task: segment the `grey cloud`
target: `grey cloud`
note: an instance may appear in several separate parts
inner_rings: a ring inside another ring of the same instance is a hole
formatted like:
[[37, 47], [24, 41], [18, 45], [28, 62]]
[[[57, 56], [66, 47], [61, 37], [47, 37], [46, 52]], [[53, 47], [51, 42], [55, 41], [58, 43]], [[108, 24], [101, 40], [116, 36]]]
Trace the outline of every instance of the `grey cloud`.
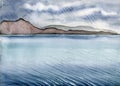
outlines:
[[[37, 20], [36, 16], [39, 19], [43, 19], [42, 20], [47, 22], [48, 23], [55, 22], [59, 22], [59, 23], [64, 21], [65, 22], [69, 23], [70, 22], [79, 22], [83, 21], [87, 23], [88, 22], [93, 22], [100, 20], [105, 22], [110, 25], [116, 26], [120, 26], [118, 22], [119, 22], [120, 14], [120, 4], [119, 0], [114, 1], [112, 0], [94, 0], [63, 0], [4, 0], [4, 3], [2, 7], [0, 7], [0, 17], [0, 21], [8, 19], [9, 20], [15, 20], [19, 18], [23, 18], [27, 19], [32, 22], [34, 23], [33, 18], [34, 17], [36, 18]], [[60, 9], [56, 11], [54, 9], [40, 10], [42, 11], [32, 10], [24, 8], [24, 4], [29, 3], [27, 4], [34, 5], [39, 2], [40, 2], [47, 6], [48, 5], [60, 5], [70, 3], [76, 2], [74, 1], [78, 2], [79, 1], [81, 3], [78, 5], [72, 5], [64, 8], [60, 8]], [[99, 11], [95, 12], [89, 15], [81, 16], [73, 15], [76, 13], [85, 9], [89, 9], [87, 8], [100, 8], [104, 10], [106, 12], [110, 13], [111, 11], [116, 13], [118, 14], [113, 16], [107, 15], [109, 16], [105, 16]], [[0, 6], [1, 6], [1, 0], [0, 2]], [[34, 15], [35, 16], [31, 15], [34, 14]], [[44, 16], [45, 14], [46, 16]], [[45, 17], [47, 16], [47, 18]]]

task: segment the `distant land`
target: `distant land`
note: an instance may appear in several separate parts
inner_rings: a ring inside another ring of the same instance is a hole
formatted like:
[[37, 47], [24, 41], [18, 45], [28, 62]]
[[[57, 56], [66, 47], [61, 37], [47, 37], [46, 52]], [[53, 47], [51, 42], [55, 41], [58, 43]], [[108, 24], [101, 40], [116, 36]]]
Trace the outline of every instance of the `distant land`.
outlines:
[[[71, 27], [59, 25], [51, 25], [41, 28], [36, 27], [30, 23], [31, 22], [25, 20], [21, 18], [15, 21], [7, 21], [5, 20], [0, 23], [0, 34], [3, 35], [16, 35], [14, 34], [18, 35], [22, 35], [37, 34], [74, 34], [89, 35], [95, 35], [93, 34], [98, 35], [117, 35], [119, 34], [113, 31], [107, 30], [102, 30], [87, 26], [83, 26]], [[77, 30], [78, 27], [80, 30]]]

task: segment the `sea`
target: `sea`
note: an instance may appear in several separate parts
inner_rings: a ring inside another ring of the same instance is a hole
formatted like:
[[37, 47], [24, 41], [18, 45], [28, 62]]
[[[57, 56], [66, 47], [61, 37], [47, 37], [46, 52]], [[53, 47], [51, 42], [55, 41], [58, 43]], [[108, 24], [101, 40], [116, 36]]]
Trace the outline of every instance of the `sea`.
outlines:
[[0, 86], [120, 86], [120, 35], [80, 35], [50, 34], [43, 34], [39, 35], [4, 35], [0, 36]]

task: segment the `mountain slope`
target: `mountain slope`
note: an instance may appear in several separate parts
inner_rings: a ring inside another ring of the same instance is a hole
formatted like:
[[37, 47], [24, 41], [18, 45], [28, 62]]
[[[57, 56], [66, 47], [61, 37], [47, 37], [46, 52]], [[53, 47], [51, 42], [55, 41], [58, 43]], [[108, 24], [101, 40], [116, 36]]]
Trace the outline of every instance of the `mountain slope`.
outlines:
[[76, 30], [81, 30], [94, 31], [99, 31], [99, 30], [89, 26], [79, 26], [73, 27], [61, 25], [48, 25], [50, 26], [46, 26], [43, 28], [52, 27], [53, 27], [64, 30], [71, 30], [69, 29]]
[[44, 28], [48, 27], [52, 27], [64, 30], [78, 30], [91, 31], [97, 31], [110, 32], [115, 32], [112, 30], [104, 29], [100, 29], [89, 26], [77, 26], [73, 27], [61, 25], [48, 25], [50, 26], [45, 26]]

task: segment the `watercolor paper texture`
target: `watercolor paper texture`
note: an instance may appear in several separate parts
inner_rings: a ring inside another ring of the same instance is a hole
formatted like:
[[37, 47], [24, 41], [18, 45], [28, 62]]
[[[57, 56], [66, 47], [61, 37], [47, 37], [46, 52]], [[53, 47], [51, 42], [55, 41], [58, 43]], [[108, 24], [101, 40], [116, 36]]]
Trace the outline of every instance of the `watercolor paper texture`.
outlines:
[[0, 86], [120, 86], [120, 0], [0, 0]]

